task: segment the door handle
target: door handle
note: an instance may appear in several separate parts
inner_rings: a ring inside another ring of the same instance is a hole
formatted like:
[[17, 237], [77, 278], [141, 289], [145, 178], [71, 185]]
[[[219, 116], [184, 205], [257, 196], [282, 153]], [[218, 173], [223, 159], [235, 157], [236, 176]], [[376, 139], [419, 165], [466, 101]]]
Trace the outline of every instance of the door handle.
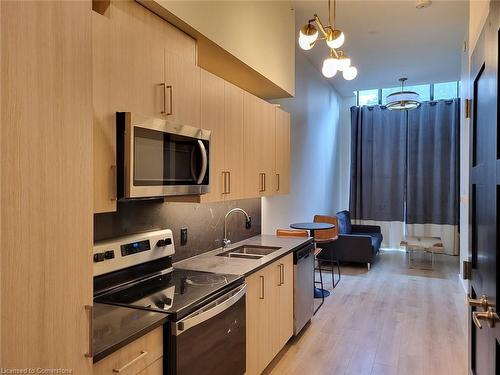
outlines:
[[487, 296], [483, 294], [480, 299], [472, 299], [468, 294], [466, 297], [466, 304], [470, 306], [483, 308], [484, 311], [487, 311], [489, 307], [493, 307], [493, 305], [489, 303]]
[[492, 328], [494, 327], [496, 322], [500, 321], [500, 318], [492, 307], [489, 307], [487, 311], [481, 312], [476, 311], [472, 312], [472, 316], [474, 324], [475, 324], [478, 329], [482, 329], [482, 326], [481, 321], [485, 321], [487, 322], [489, 327]]

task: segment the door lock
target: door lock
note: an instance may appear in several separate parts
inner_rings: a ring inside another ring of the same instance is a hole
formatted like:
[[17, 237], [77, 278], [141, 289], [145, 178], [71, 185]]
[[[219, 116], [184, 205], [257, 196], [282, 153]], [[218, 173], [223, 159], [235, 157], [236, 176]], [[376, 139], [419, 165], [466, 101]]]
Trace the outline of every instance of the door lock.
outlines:
[[485, 312], [486, 311], [491, 307], [495, 305], [489, 303], [488, 298], [485, 294], [483, 294], [480, 299], [471, 299], [468, 295], [466, 298], [466, 302], [469, 306], [478, 307], [482, 308]]
[[482, 326], [481, 321], [485, 321], [487, 322], [489, 327], [492, 328], [494, 327], [496, 322], [500, 321], [500, 317], [498, 315], [492, 307], [489, 307], [487, 311], [483, 312], [478, 312], [476, 311], [472, 312], [472, 316], [474, 324], [475, 324], [478, 329], [482, 329]]

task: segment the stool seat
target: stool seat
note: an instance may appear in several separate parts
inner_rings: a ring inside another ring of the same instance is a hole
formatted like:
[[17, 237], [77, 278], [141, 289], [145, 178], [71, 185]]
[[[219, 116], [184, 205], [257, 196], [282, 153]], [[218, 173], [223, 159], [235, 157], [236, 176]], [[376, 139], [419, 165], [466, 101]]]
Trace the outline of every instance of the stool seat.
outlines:
[[314, 241], [318, 244], [325, 243], [329, 243], [337, 240], [338, 238], [338, 236], [336, 236], [334, 237], [321, 239], [317, 239]]

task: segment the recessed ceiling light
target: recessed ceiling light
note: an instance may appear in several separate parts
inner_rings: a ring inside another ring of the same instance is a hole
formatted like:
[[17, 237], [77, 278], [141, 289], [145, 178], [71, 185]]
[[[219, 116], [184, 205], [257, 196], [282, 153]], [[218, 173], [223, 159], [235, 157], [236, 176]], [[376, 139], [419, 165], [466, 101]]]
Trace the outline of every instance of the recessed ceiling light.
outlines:
[[419, 9], [427, 8], [427, 7], [431, 6], [432, 2], [431, 0], [417, 0], [416, 3], [416, 8]]

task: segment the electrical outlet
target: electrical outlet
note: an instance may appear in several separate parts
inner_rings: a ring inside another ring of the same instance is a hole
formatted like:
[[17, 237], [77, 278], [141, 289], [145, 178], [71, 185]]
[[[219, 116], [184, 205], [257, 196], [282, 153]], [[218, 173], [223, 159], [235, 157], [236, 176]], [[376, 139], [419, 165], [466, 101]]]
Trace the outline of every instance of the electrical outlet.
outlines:
[[181, 245], [186, 245], [186, 244], [188, 240], [188, 229], [186, 228], [181, 228], [181, 242], [180, 240]]

